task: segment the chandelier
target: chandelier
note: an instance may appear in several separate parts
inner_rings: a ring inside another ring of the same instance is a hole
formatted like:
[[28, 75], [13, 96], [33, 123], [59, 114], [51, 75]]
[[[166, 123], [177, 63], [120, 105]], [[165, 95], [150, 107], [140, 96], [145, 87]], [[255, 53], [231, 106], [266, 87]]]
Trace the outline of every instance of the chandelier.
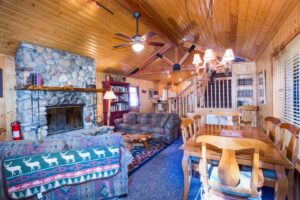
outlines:
[[[221, 71], [226, 75], [228, 75], [231, 71], [231, 64], [235, 57], [232, 49], [226, 49], [226, 50], [221, 61], [216, 57], [214, 51], [211, 49], [207, 49], [205, 52], [203, 59], [205, 61], [203, 62], [200, 56], [200, 54], [194, 54], [193, 64], [195, 65], [196, 71], [196, 75], [199, 75], [199, 71], [201, 68], [205, 70], [207, 77], [209, 77], [213, 76], [216, 72], [220, 72]], [[201, 66], [202, 62], [204, 64]]]

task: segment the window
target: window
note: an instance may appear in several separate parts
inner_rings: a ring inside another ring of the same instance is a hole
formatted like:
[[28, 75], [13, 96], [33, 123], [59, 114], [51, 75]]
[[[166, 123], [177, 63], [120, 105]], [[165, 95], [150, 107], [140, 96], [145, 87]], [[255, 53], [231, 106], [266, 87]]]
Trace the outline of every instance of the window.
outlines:
[[130, 105], [131, 107], [135, 107], [139, 106], [139, 102], [138, 91], [138, 87], [135, 87], [131, 86], [129, 87], [130, 99]]
[[231, 85], [231, 79], [227, 78], [217, 78], [219, 79], [214, 79], [214, 81], [208, 83], [207, 86], [205, 93], [205, 108], [232, 108], [232, 104]]
[[278, 117], [285, 121], [300, 126], [300, 107], [299, 103], [300, 96], [299, 92], [300, 86], [299, 80], [300, 66], [300, 34], [294, 40], [290, 42], [282, 52], [276, 57], [274, 69], [274, 108], [274, 114]]

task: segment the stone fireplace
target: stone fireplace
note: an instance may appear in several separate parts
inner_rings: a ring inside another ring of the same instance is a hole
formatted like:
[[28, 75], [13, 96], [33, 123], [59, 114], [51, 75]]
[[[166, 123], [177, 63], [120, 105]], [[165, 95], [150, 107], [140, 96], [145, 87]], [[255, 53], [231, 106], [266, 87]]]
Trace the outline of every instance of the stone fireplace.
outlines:
[[[97, 118], [97, 94], [92, 92], [58, 91], [41, 91], [17, 90], [17, 120], [21, 122], [21, 127], [24, 139], [34, 139], [41, 138], [41, 130], [43, 130], [44, 135], [61, 133], [66, 131], [84, 128], [89, 128], [93, 126]], [[96, 76], [95, 63], [93, 59], [63, 51], [49, 48], [27, 43], [22, 43], [16, 54], [16, 64], [17, 86], [26, 86], [28, 78], [32, 72], [41, 73], [43, 81], [43, 86], [48, 86], [63, 87], [67, 85], [71, 85], [77, 88], [85, 88], [91, 84], [96, 85]], [[72, 113], [76, 117], [71, 118]]]
[[76, 105], [66, 105], [48, 106], [46, 107], [47, 119], [48, 135], [53, 134], [65, 132], [79, 129], [83, 128], [83, 110], [84, 104], [78, 105], [74, 104]]

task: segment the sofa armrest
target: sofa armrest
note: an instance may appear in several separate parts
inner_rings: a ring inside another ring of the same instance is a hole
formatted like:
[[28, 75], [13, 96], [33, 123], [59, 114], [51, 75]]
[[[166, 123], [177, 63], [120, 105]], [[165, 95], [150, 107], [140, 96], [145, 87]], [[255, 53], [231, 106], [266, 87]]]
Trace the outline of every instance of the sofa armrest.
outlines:
[[173, 128], [178, 126], [179, 128], [180, 124], [180, 120], [181, 121], [177, 114], [171, 114], [171, 115], [166, 122], [164, 126], [164, 128], [170, 129], [174, 129]]
[[119, 124], [123, 122], [123, 118], [118, 118], [120, 119], [115, 119], [114, 122], [115, 124]]

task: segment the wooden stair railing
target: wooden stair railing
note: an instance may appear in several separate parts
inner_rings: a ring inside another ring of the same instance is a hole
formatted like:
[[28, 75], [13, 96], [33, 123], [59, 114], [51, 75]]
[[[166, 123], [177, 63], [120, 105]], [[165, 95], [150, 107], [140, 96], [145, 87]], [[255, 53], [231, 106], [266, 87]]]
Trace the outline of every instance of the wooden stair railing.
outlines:
[[192, 114], [196, 112], [196, 108], [199, 108], [204, 101], [204, 96], [207, 85], [206, 75], [207, 74], [203, 73], [196, 77], [197, 76], [192, 77], [191, 82], [188, 86], [184, 89], [175, 97], [168, 100], [169, 108], [169, 112], [173, 112], [177, 113], [180, 117], [186, 117], [188, 113], [192, 113]]

